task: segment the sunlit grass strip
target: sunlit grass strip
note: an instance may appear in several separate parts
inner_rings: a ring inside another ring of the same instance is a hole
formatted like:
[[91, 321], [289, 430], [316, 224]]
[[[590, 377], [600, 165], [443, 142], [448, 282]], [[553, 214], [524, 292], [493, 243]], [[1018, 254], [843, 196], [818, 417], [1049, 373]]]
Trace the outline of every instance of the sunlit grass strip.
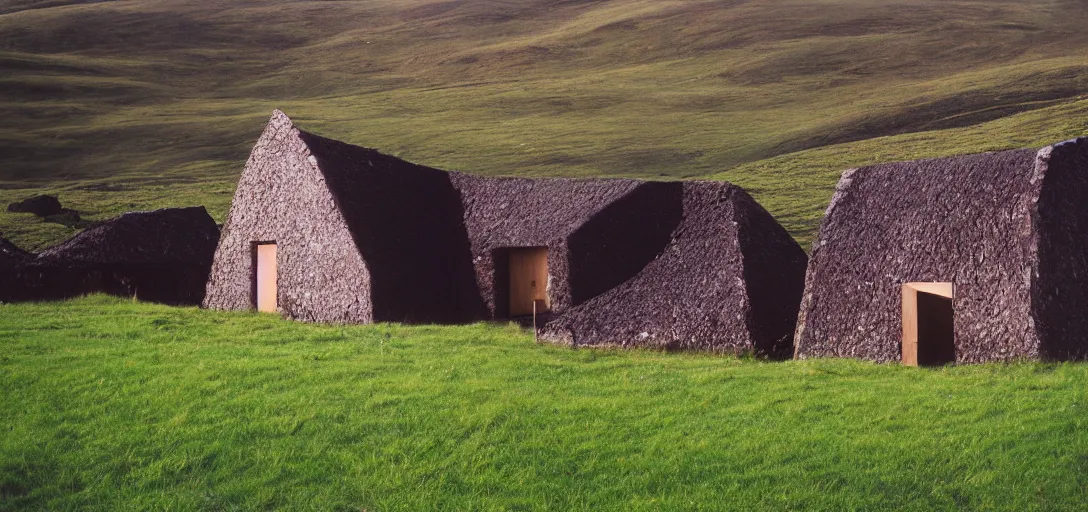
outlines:
[[458, 327], [334, 326], [286, 322], [272, 316], [169, 308], [102, 296], [60, 304], [0, 305], [0, 509], [279, 509], [408, 510], [435, 509], [632, 510], [931, 509], [1076, 510], [1088, 505], [1088, 365], [1036, 363], [919, 369], [842, 360], [767, 362], [701, 354], [582, 350], [533, 343], [530, 334], [510, 326], [481, 324]]

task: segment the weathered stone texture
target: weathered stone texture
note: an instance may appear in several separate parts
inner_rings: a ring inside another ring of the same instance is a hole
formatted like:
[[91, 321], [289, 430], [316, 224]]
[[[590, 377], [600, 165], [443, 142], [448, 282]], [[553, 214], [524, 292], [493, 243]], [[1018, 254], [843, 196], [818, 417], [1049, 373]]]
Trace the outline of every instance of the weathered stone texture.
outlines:
[[1048, 356], [1048, 344], [1064, 357], [1077, 351], [1065, 343], [1083, 343], [1083, 316], [1073, 311], [1087, 302], [1078, 282], [1087, 271], [1082, 234], [1088, 220], [1074, 205], [1084, 201], [1086, 167], [1082, 140], [1038, 151], [1020, 150], [873, 166], [845, 172], [825, 216], [811, 256], [796, 335], [798, 357], [838, 356], [883, 361], [899, 360], [901, 351], [901, 284], [914, 281], [954, 282], [954, 330], [957, 362], [968, 363]]
[[[275, 241], [280, 255], [280, 309], [289, 317], [312, 321], [365, 322], [383, 321], [456, 323], [509, 316], [502, 272], [511, 248], [544, 247], [548, 248], [548, 293], [552, 309], [541, 322], [553, 321], [579, 343], [637, 345], [716, 350], [754, 350], [776, 355], [787, 352], [803, 276], [805, 254], [773, 219], [738, 187], [725, 183], [664, 183], [617, 179], [539, 179], [478, 177], [419, 166], [374, 151], [299, 131], [277, 110], [249, 159], [220, 241], [205, 303], [209, 308], [252, 309], [252, 241]], [[745, 278], [766, 280], [766, 293], [749, 294]], [[634, 316], [637, 331], [624, 327]]]
[[[723, 182], [686, 182], [677, 186], [682, 216], [661, 252], [633, 278], [549, 322], [543, 329], [545, 337], [578, 345], [648, 346], [669, 349], [752, 352], [781, 357], [789, 354], [806, 258], [805, 254], [781, 227], [739, 187]], [[773, 267], [783, 278], [752, 283], [746, 276], [765, 276], [764, 267]], [[760, 288], [760, 298], [755, 304], [751, 298], [755, 288]], [[765, 295], [782, 294], [783, 300], [767, 300]], [[743, 233], [755, 229], [768, 229], [763, 234]]]
[[449, 173], [411, 163], [367, 149], [301, 132], [301, 137], [315, 157], [369, 272], [373, 320], [381, 322], [451, 323], [481, 320], [487, 315], [475, 284], [469, 244], [462, 218], [462, 204]]
[[1036, 179], [1042, 179], [1042, 188], [1035, 217], [1038, 234], [1038, 259], [1031, 293], [1036, 327], [1042, 342], [1042, 357], [1053, 360], [1088, 359], [1088, 137], [1043, 149], [1039, 154]]
[[[668, 185], [617, 179], [554, 179], [486, 178], [450, 173], [464, 204], [464, 220], [471, 245], [477, 285], [492, 316], [505, 317], [504, 304], [495, 304], [495, 250], [514, 247], [547, 247], [549, 260], [549, 296], [552, 302], [552, 313], [557, 314], [631, 278], [662, 249], [679, 213], [679, 203], [672, 204]], [[648, 238], [660, 238], [663, 231], [666, 238], [657, 244], [639, 245]]]
[[252, 242], [277, 242], [279, 309], [290, 317], [302, 320], [329, 322], [373, 322], [373, 306], [370, 296], [370, 274], [355, 244], [347, 224], [314, 157], [298, 130], [282, 112], [276, 111], [252, 152], [241, 177], [216, 251], [204, 305], [214, 309], [244, 310], [253, 308], [252, 286], [254, 269]]

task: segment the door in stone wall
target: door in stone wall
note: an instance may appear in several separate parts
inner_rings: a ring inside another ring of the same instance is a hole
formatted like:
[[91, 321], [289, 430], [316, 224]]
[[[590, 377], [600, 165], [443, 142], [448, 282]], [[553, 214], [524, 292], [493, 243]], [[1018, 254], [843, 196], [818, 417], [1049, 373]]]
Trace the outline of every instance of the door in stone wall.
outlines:
[[532, 315], [536, 306], [536, 313], [547, 312], [550, 308], [550, 302], [547, 292], [548, 270], [548, 253], [547, 248], [541, 247], [511, 249], [509, 253], [509, 316], [514, 317]]
[[277, 247], [275, 243], [257, 243], [255, 247], [255, 263], [256, 267], [254, 285], [255, 308], [261, 312], [277, 312], [277, 289], [278, 283], [277, 254]]
[[915, 366], [940, 365], [955, 362], [954, 309], [953, 305], [954, 295], [953, 282], [913, 282], [902, 284], [903, 310], [902, 361], [904, 365]]

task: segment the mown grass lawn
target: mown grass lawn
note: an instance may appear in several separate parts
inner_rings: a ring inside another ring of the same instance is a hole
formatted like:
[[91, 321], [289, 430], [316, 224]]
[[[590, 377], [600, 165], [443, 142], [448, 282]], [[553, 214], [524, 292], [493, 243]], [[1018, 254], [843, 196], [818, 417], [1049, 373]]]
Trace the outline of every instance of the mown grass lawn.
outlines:
[[662, 510], [902, 509], [1083, 510], [1088, 504], [1088, 365], [1033, 363], [921, 369], [839, 360], [768, 362], [710, 355], [586, 350], [534, 344], [530, 334], [509, 326], [413, 327], [390, 325], [340, 327], [292, 323], [271, 316], [164, 307], [98, 296], [63, 303], [0, 305], [0, 509], [103, 510], [281, 509], [290, 510]]

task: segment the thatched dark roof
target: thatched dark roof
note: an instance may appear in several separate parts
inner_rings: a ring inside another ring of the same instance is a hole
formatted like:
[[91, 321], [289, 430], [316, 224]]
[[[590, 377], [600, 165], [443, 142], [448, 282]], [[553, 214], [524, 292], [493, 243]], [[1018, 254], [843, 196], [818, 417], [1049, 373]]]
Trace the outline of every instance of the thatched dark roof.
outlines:
[[[956, 361], [973, 362], [1044, 356], [1051, 339], [1041, 339], [1038, 328], [1072, 319], [1045, 319], [1040, 308], [1058, 289], [1046, 282], [1047, 269], [1064, 262], [1064, 276], [1055, 280], [1080, 281], [1087, 272], [1083, 235], [1064, 230], [1064, 240], [1054, 234], [1065, 226], [1088, 226], [1080, 206], [1088, 197], [1088, 188], [1083, 184], [1088, 168], [1084, 163], [1086, 142], [1082, 140], [1040, 151], [1020, 150], [871, 166], [844, 172], [830, 205], [813, 248], [796, 335], [799, 357], [834, 356], [889, 361], [900, 359], [902, 283], [910, 282], [951, 282], [955, 284], [954, 315]], [[1068, 290], [1057, 303], [1087, 305], [1082, 291]], [[1065, 253], [1045, 252], [1053, 243]], [[1084, 339], [1088, 330], [1079, 330], [1079, 339]]]
[[219, 232], [218, 227], [202, 206], [127, 213], [80, 233], [68, 240], [33, 257], [24, 254], [9, 283], [6, 300], [55, 300], [91, 293], [106, 293], [152, 301], [179, 304], [197, 304], [201, 302]]
[[[699, 282], [712, 291], [745, 286], [736, 280], [718, 281], [724, 263], [695, 264], [699, 247], [742, 247], [748, 239], [750, 251], [761, 252], [764, 266], [737, 264], [736, 279], [767, 279], [768, 287], [793, 298], [764, 300], [749, 292], [739, 323], [714, 327], [744, 330], [743, 334], [702, 329], [699, 342], [678, 347], [734, 349], [715, 340], [777, 337], [784, 317], [790, 332], [800, 290], [804, 254], [767, 214], [734, 186], [722, 183], [685, 185], [612, 179], [550, 179], [484, 178], [419, 166], [372, 150], [316, 136], [297, 129], [282, 112], [276, 111], [255, 147], [240, 180], [216, 254], [205, 306], [226, 309], [250, 309], [253, 305], [253, 242], [277, 243], [278, 309], [290, 317], [313, 321], [366, 322], [379, 321], [458, 322], [507, 316], [500, 295], [507, 284], [496, 261], [513, 248], [547, 248], [548, 294], [552, 319], [639, 276], [650, 263], [658, 259], [662, 276], [676, 260], [658, 257], [672, 244], [683, 248], [682, 264], [672, 269], [675, 280], [645, 279], [638, 300], [647, 305], [670, 293], [662, 288], [674, 282]], [[688, 293], [683, 300], [704, 312], [723, 307], [714, 291]], [[655, 321], [675, 326], [680, 318], [655, 315]], [[679, 229], [686, 210], [693, 225]], [[794, 276], [792, 285], [780, 286], [781, 276]], [[761, 274], [756, 268], [775, 268], [772, 274]], [[579, 331], [585, 324], [577, 321], [568, 328]], [[609, 336], [622, 337], [625, 333], [611, 330]], [[760, 323], [769, 314], [774, 325]], [[744, 204], [735, 211], [725, 204]], [[735, 239], [718, 239], [731, 232]]]
[[450, 173], [452, 181], [461, 194], [466, 225], [475, 232], [474, 239], [483, 245], [494, 246], [533, 245], [562, 240], [578, 229], [601, 210], [646, 183], [630, 179], [488, 178], [459, 173]]
[[152, 211], [129, 212], [79, 233], [70, 239], [39, 254], [35, 263], [54, 265], [126, 265], [153, 264], [157, 265], [188, 264], [210, 266], [212, 256], [218, 240], [219, 231], [214, 221], [202, 206], [182, 208], [169, 208]]

